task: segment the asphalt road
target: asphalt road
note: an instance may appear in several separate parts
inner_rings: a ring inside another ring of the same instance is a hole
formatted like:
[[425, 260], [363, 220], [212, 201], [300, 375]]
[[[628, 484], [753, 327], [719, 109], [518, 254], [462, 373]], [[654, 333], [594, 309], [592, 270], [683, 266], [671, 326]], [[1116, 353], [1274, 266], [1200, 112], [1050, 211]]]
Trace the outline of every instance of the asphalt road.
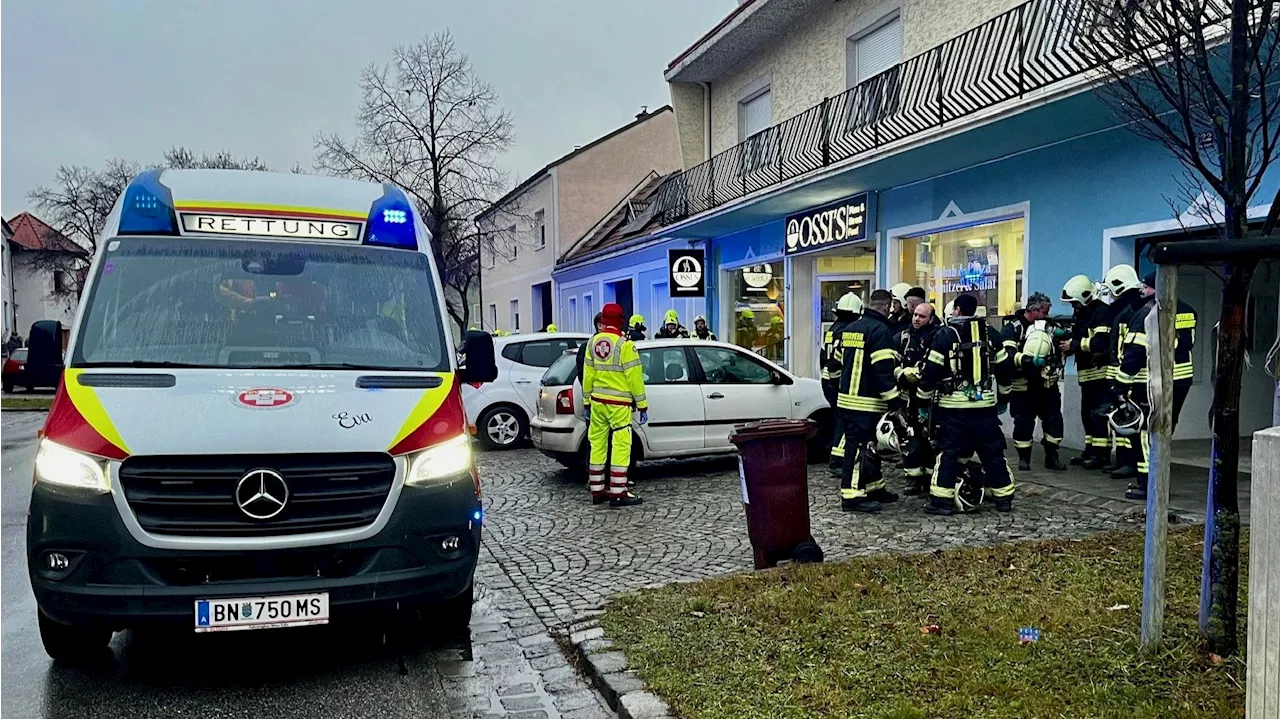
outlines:
[[398, 636], [383, 626], [327, 627], [205, 636], [192, 633], [117, 633], [100, 662], [84, 668], [56, 667], [43, 651], [36, 623], [36, 609], [25, 566], [25, 527], [37, 432], [44, 419], [43, 413], [4, 412], [0, 429], [2, 471], [2, 517], [0, 589], [3, 633], [0, 712], [7, 718], [50, 717], [249, 717], [449, 717], [438, 665], [452, 656], [454, 649], [421, 641], [403, 652], [407, 673], [401, 675], [398, 651], [383, 638]]

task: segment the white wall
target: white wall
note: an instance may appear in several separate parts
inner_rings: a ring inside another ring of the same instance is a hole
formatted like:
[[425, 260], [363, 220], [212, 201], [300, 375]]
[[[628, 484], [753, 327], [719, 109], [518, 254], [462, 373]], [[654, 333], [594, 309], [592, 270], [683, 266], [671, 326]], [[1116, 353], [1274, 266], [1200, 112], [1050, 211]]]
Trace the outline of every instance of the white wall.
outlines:
[[70, 327], [74, 320], [77, 300], [72, 296], [54, 297], [52, 272], [45, 268], [34, 268], [20, 255], [12, 259], [14, 298], [16, 309], [16, 329], [25, 340], [34, 322], [42, 320], [60, 320], [64, 327]]
[[[544, 177], [509, 202], [493, 221], [498, 229], [515, 224], [516, 232], [511, 241], [497, 240], [494, 249], [484, 248], [481, 269], [483, 328], [487, 331], [501, 330], [511, 332], [515, 330], [510, 318], [509, 304], [513, 299], [519, 303], [520, 331], [526, 333], [538, 330], [534, 323], [532, 286], [550, 281], [558, 245], [555, 198], [555, 167]], [[534, 224], [535, 212], [543, 210], [546, 226], [547, 242], [545, 249], [535, 249]], [[497, 327], [491, 323], [490, 305], [497, 305]], [[515, 260], [509, 255], [513, 247], [516, 252]]]

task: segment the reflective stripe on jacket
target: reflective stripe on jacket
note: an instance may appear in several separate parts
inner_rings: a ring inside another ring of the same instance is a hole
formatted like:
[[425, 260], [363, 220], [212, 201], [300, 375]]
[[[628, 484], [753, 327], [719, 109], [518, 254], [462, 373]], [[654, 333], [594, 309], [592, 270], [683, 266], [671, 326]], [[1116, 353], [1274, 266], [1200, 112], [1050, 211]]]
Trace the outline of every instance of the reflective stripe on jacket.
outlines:
[[644, 410], [648, 407], [640, 358], [632, 341], [623, 338], [615, 332], [605, 331], [595, 335], [580, 351], [585, 353], [583, 380], [584, 406], [593, 402], [621, 406], [633, 406], [638, 410]]

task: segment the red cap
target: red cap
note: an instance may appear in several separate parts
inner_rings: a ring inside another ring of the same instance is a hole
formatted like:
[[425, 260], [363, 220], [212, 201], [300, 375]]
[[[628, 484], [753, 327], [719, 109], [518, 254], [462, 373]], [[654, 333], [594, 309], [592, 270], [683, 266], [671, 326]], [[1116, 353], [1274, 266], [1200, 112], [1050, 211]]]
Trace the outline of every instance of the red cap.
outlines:
[[606, 324], [613, 326], [619, 326], [625, 317], [623, 308], [618, 303], [606, 303], [602, 309], [602, 318]]

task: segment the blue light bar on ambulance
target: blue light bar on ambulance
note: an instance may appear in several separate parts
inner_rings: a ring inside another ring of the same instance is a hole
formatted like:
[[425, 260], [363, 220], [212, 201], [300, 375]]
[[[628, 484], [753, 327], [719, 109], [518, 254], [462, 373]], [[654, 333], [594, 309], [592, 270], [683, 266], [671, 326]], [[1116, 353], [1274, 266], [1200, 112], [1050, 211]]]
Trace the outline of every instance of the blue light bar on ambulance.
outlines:
[[418, 246], [411, 205], [403, 191], [389, 184], [384, 184], [384, 194], [372, 204], [365, 230], [364, 244], [379, 246], [416, 250]]
[[118, 234], [123, 235], [151, 234], [168, 235], [178, 235], [178, 226], [170, 190], [160, 182], [161, 169], [150, 169], [136, 176], [127, 186], [121, 211]]

